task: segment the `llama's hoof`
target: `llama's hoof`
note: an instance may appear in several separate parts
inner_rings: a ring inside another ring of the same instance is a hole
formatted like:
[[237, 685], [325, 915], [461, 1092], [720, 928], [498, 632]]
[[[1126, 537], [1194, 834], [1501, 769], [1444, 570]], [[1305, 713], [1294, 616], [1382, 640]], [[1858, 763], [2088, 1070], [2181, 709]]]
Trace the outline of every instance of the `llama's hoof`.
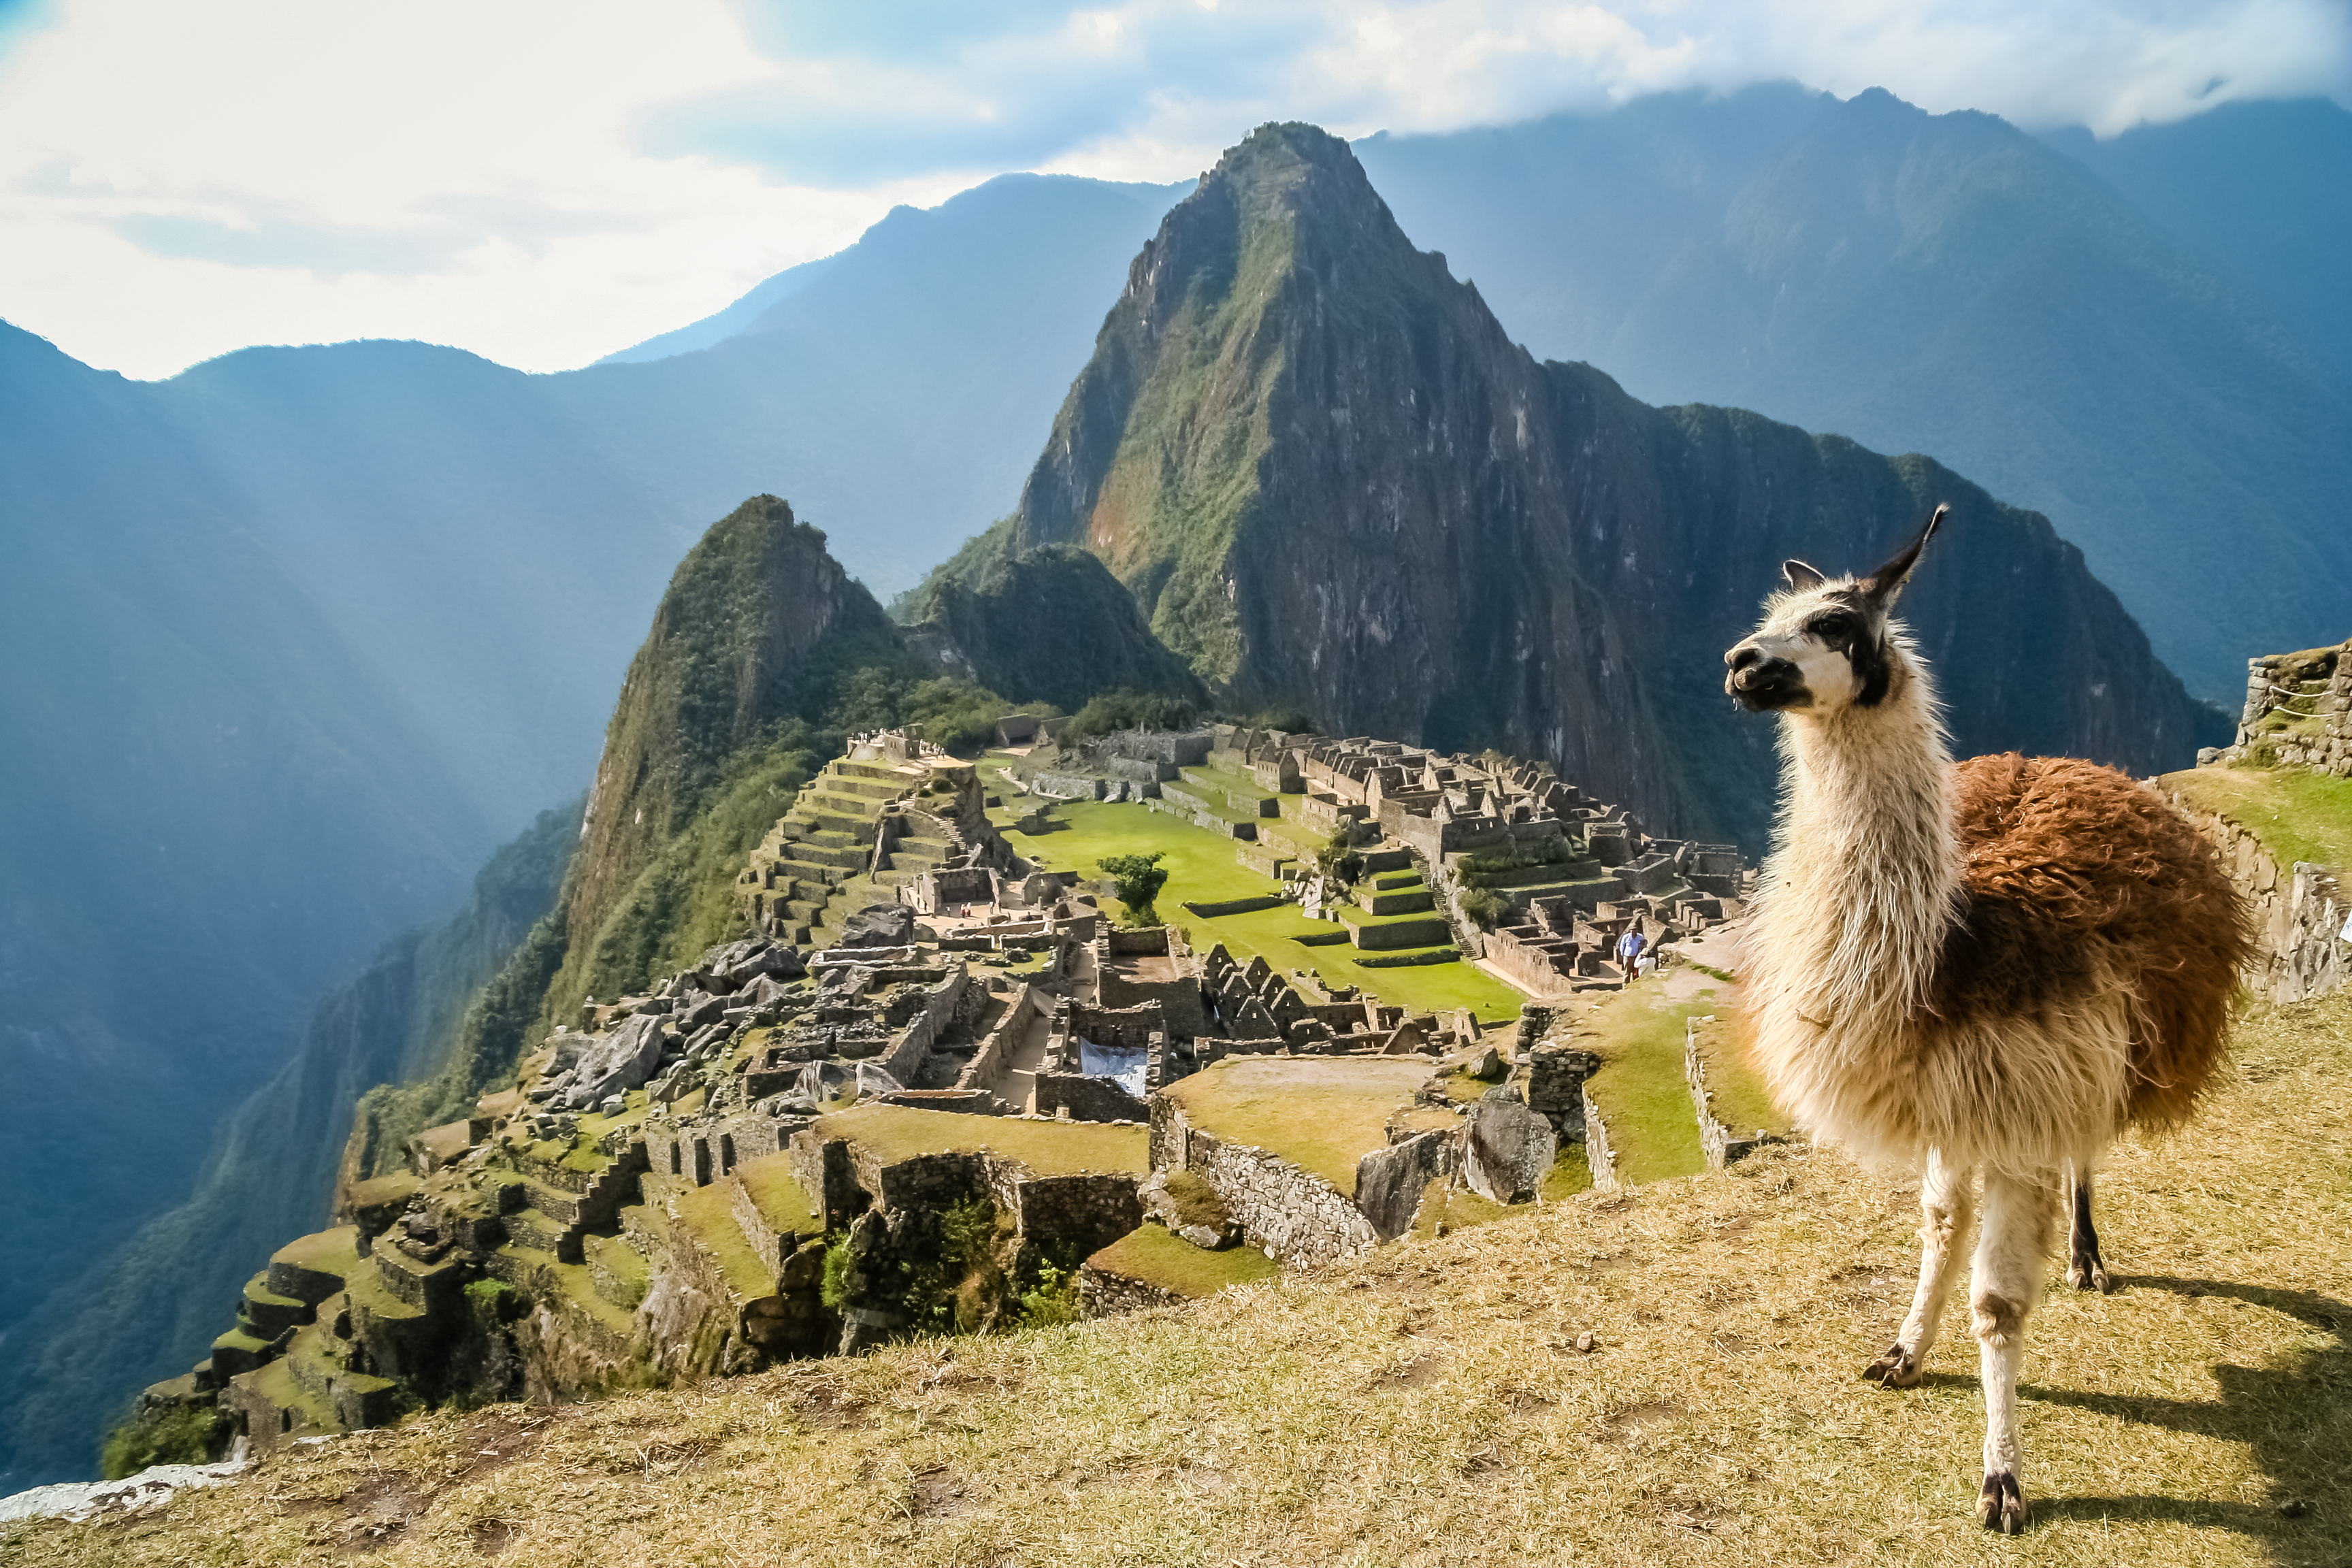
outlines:
[[2078, 1255], [2070, 1264], [2067, 1276], [2070, 1284], [2078, 1289], [2095, 1290], [2102, 1295], [2112, 1293], [2113, 1285], [2101, 1259], [2095, 1256], [2085, 1258]]
[[1978, 1506], [1979, 1520], [1985, 1529], [2009, 1535], [2021, 1534], [2029, 1521], [2029, 1510], [2014, 1472], [1999, 1471], [1988, 1474], [1984, 1479]]
[[1922, 1378], [1916, 1356], [1898, 1342], [1869, 1364], [1864, 1373], [1865, 1379], [1891, 1388], [1906, 1388], [1916, 1386]]

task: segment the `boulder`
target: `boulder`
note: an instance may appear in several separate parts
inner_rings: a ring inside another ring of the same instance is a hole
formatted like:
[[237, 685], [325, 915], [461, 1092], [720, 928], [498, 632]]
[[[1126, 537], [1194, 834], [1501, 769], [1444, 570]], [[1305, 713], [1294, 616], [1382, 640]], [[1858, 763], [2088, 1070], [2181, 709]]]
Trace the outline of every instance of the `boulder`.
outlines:
[[1411, 1229], [1428, 1183], [1447, 1173], [1452, 1163], [1454, 1134], [1433, 1130], [1364, 1155], [1359, 1162], [1356, 1183], [1356, 1205], [1382, 1241], [1391, 1240]]
[[1531, 1201], [1552, 1165], [1557, 1151], [1556, 1134], [1549, 1120], [1506, 1093], [1491, 1093], [1478, 1102], [1470, 1119], [1464, 1157], [1464, 1174], [1472, 1190], [1494, 1202], [1507, 1204]]
[[795, 1079], [793, 1093], [796, 1099], [803, 1100], [814, 1106], [834, 1100], [853, 1078], [851, 1070], [835, 1062], [818, 1061], [804, 1067]]
[[877, 903], [847, 918], [836, 946], [844, 948], [896, 948], [908, 945], [913, 940], [915, 921], [914, 911], [908, 906], [896, 903]]
[[654, 1015], [636, 1015], [608, 1035], [600, 1037], [569, 1073], [559, 1103], [575, 1110], [597, 1105], [614, 1093], [624, 1094], [643, 1085], [660, 1060], [665, 1042], [664, 1020]]

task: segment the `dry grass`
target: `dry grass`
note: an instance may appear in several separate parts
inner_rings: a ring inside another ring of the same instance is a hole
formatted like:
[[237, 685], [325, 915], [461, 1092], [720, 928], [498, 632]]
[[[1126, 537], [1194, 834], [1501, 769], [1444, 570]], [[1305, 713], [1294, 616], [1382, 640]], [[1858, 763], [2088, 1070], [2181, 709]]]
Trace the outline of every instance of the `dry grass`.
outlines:
[[2034, 1318], [2023, 1407], [2035, 1527], [2015, 1542], [1984, 1536], [1971, 1517], [1981, 1415], [1969, 1343], [1955, 1321], [1916, 1391], [1868, 1386], [1857, 1371], [1886, 1342], [1907, 1297], [1916, 1210], [1908, 1187], [1823, 1153], [1773, 1150], [1724, 1172], [1605, 1196], [1591, 1194], [1435, 1239], [1401, 1242], [1352, 1265], [1229, 1291], [1192, 1307], [1078, 1327], [898, 1347], [860, 1360], [807, 1363], [754, 1378], [574, 1407], [436, 1415], [274, 1458], [229, 1487], [181, 1496], [153, 1516], [100, 1525], [37, 1524], [0, 1537], [0, 1559], [33, 1564], [313, 1563], [373, 1548], [381, 1563], [1631, 1563], [2148, 1564], [2339, 1563], [2352, 1558], [2352, 1260], [2343, 1239], [2352, 1225], [2352, 996], [2258, 1019], [2236, 1072], [2196, 1126], [2158, 1151], [2123, 1147], [2099, 1189], [2116, 1296], [2055, 1290]]

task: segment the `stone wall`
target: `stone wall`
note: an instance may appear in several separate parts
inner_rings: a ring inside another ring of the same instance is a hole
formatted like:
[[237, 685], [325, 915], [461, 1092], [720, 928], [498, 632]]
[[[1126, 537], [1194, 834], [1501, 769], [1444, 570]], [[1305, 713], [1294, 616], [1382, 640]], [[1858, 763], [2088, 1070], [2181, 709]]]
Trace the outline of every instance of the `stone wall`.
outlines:
[[2247, 695], [2232, 750], [2242, 754], [2250, 748], [2266, 743], [2275, 751], [2279, 763], [2352, 777], [2352, 639], [2338, 647], [2250, 658]]
[[1160, 1096], [1152, 1106], [1152, 1169], [1192, 1169], [1214, 1188], [1249, 1242], [1290, 1267], [1313, 1268], [1368, 1251], [1381, 1239], [1370, 1220], [1330, 1184], [1264, 1149], [1225, 1142], [1204, 1131], [1191, 1128], [1174, 1101]]
[[1173, 1291], [1088, 1264], [1079, 1270], [1078, 1284], [1082, 1317], [1088, 1319], [1104, 1318], [1152, 1308], [1181, 1305], [1186, 1299]]
[[1587, 1088], [1580, 1086], [1579, 1092], [1582, 1112], [1588, 1163], [1596, 1190], [1615, 1190], [1619, 1185], [1605, 1123]]
[[1035, 1108], [1039, 1115], [1054, 1116], [1065, 1111], [1073, 1120], [1091, 1121], [1146, 1121], [1150, 1112], [1147, 1104], [1110, 1079], [1072, 1072], [1041, 1071], [1035, 1075]]
[[1721, 1169], [1766, 1144], [1784, 1142], [1780, 1138], [1757, 1129], [1744, 1135], [1715, 1117], [1710, 1107], [1711, 1092], [1706, 1085], [1704, 1063], [1696, 1044], [1698, 1025], [1716, 1022], [1712, 1016], [1686, 1020], [1685, 1061], [1686, 1080], [1690, 1088], [1705, 1160], [1710, 1168]]
[[1137, 1228], [1144, 1219], [1138, 1191], [1139, 1178], [1129, 1174], [1077, 1173], [1048, 1176], [1028, 1176], [1013, 1184], [1013, 1210], [1022, 1234], [1049, 1252], [1074, 1260], [1082, 1259]]
[[2267, 1002], [2292, 1002], [2325, 994], [2344, 984], [2347, 975], [2347, 944], [2341, 938], [2351, 911], [2334, 869], [2304, 862], [2283, 871], [2254, 835], [2222, 816], [2196, 810], [2176, 793], [2171, 802], [2217, 847], [2224, 868], [2250, 903], [2254, 918], [2256, 951], [2245, 974], [2250, 989]]

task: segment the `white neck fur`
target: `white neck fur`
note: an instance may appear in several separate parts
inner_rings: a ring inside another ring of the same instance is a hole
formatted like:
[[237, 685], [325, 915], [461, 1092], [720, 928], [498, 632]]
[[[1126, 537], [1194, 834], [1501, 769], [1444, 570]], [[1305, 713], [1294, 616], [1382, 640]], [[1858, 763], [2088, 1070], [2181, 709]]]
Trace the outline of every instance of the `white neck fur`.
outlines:
[[1956, 910], [1960, 867], [1953, 822], [1950, 757], [1933, 689], [1907, 638], [1888, 628], [1895, 673], [1886, 696], [1874, 707], [1850, 706], [1826, 717], [1784, 715], [1779, 742], [1784, 761], [1784, 789], [1774, 847], [1763, 869], [1754, 941], [1758, 974], [1780, 1005], [1839, 1036], [1858, 1029], [1873, 1034], [1899, 1026], [1924, 1000]]

